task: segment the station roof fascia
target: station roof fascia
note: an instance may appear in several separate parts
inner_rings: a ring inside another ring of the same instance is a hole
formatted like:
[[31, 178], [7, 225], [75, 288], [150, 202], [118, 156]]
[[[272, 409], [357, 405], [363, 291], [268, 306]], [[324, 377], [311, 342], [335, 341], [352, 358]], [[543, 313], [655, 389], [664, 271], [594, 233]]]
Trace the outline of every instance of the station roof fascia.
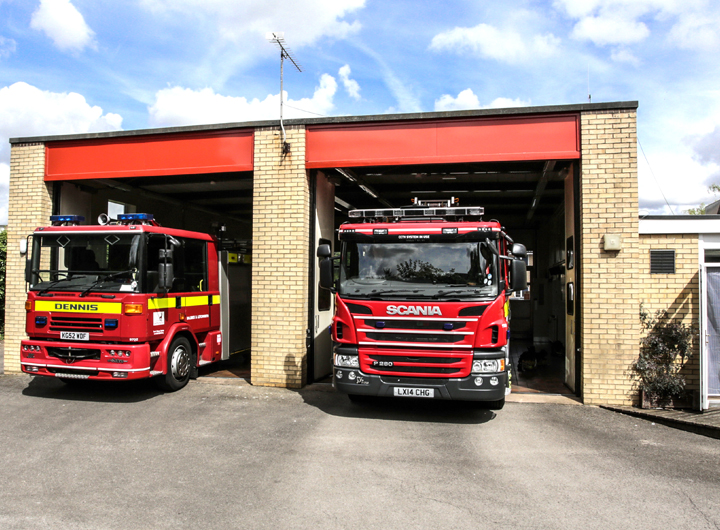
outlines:
[[[490, 109], [480, 109], [455, 111], [390, 114], [291, 119], [283, 120], [286, 126], [300, 125], [313, 126], [410, 121], [479, 118], [485, 117], [518, 116], [605, 111], [635, 110], [639, 106], [637, 101], [595, 103]], [[10, 138], [10, 144], [106, 139], [152, 135], [163, 135], [183, 133], [204, 132], [265, 127], [280, 127], [280, 120], [241, 122], [129, 130], [61, 135]]]

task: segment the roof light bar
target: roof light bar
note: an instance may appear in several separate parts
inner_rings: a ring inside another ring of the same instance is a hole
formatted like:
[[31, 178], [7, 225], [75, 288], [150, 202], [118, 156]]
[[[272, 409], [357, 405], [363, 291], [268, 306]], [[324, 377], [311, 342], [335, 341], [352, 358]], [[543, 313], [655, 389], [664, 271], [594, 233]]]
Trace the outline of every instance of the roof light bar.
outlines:
[[154, 215], [145, 213], [126, 213], [122, 214], [118, 214], [117, 218], [119, 222], [128, 224], [133, 223], [140, 222], [144, 222], [151, 223], [154, 219]]
[[51, 223], [55, 225], [67, 224], [72, 225], [77, 225], [81, 222], [85, 221], [85, 217], [80, 215], [51, 215], [50, 218]]
[[447, 208], [420, 208], [398, 209], [380, 209], [350, 210], [348, 214], [350, 218], [406, 218], [448, 217], [463, 216], [482, 216], [484, 213], [484, 207], [449, 207]]

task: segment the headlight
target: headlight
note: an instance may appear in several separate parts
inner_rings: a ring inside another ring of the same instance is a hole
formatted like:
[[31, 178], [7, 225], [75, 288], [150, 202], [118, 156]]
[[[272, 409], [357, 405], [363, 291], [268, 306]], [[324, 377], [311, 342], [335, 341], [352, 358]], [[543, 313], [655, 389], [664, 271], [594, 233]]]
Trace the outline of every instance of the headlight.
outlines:
[[357, 355], [345, 355], [335, 354], [335, 360], [334, 362], [335, 366], [355, 368], [359, 368], [359, 359]]
[[492, 360], [474, 360], [472, 364], [472, 373], [496, 373], [504, 371], [505, 367], [505, 359], [494, 359]]

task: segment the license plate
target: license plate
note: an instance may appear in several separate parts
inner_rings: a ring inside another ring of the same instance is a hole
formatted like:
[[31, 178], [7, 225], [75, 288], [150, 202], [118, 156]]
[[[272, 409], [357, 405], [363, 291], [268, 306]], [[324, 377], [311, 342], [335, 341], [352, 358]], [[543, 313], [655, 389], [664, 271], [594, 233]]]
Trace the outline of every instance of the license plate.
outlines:
[[61, 337], [60, 335], [61, 340], [89, 341], [89, 332], [61, 332]]
[[395, 397], [415, 397], [434, 398], [434, 389], [421, 388], [394, 387], [393, 392]]

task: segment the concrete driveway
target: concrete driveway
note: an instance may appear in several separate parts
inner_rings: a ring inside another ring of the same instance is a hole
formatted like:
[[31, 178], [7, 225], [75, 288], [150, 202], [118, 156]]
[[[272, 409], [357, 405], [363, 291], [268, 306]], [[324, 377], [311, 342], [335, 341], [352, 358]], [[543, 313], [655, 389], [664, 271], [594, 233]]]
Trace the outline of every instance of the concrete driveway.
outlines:
[[224, 529], [251, 528], [333, 529], [488, 528], [647, 528], [700, 529], [720, 527], [720, 442], [592, 407], [509, 403], [497, 414], [467, 404], [405, 400], [375, 401], [359, 407], [321, 385], [299, 391], [194, 382], [177, 394], [159, 394], [146, 382], [135, 384], [66, 386], [59, 381], [18, 376], [0, 376], [0, 529]]

